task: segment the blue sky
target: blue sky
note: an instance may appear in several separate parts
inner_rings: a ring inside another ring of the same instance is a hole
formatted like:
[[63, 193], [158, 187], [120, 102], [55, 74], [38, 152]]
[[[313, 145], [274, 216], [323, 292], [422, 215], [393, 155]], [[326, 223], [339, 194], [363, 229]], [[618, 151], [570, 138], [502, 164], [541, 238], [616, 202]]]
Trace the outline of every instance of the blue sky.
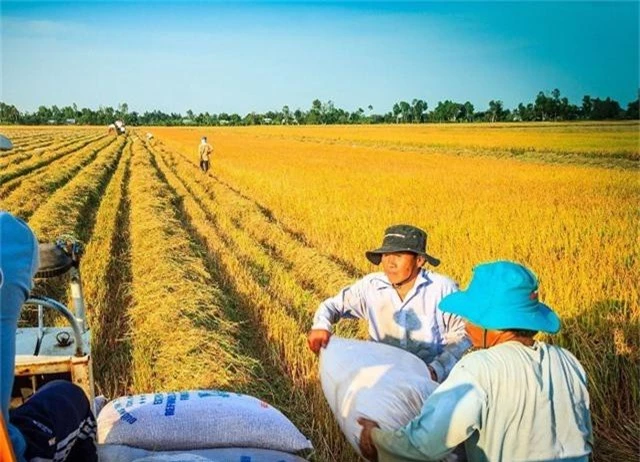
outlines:
[[41, 105], [116, 106], [123, 101], [139, 112], [156, 109], [171, 112], [260, 112], [283, 107], [309, 109], [312, 99], [332, 100], [336, 106], [351, 110], [372, 105], [376, 113], [388, 112], [396, 101], [422, 98], [433, 108], [439, 100], [471, 101], [478, 110], [485, 110], [490, 99], [501, 99], [509, 109], [521, 102], [532, 102], [539, 90], [549, 92], [555, 88], [577, 105], [585, 94], [603, 98], [610, 95], [624, 106], [636, 99], [639, 85], [639, 2], [447, 2], [298, 2], [88, 1], [0, 1], [1, 77], [0, 100], [31, 112]]

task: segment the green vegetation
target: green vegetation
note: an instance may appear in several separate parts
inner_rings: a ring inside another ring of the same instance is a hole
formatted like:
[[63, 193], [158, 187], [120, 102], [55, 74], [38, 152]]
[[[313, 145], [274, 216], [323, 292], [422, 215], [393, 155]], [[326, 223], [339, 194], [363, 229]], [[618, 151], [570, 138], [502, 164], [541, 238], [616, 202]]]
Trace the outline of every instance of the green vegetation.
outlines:
[[428, 111], [429, 105], [425, 100], [414, 98], [411, 102], [401, 101], [395, 103], [390, 111], [376, 114], [372, 105], [368, 105], [366, 110], [361, 107], [352, 112], [336, 107], [332, 100], [323, 102], [316, 98], [307, 112], [301, 109], [291, 110], [287, 104], [282, 109], [263, 113], [250, 112], [243, 117], [236, 113], [213, 113], [207, 112], [196, 114], [190, 109], [184, 115], [177, 113], [168, 114], [158, 110], [148, 111], [141, 114], [135, 111], [129, 112], [128, 103], [120, 103], [117, 109], [110, 107], [100, 107], [97, 111], [87, 108], [79, 109], [76, 104], [64, 108], [40, 106], [35, 113], [21, 112], [14, 106], [0, 102], [0, 124], [23, 124], [27, 125], [56, 124], [107, 125], [118, 119], [129, 125], [193, 126], [254, 125], [281, 125], [410, 123], [544, 121], [585, 120], [639, 120], [639, 99], [629, 103], [626, 110], [621, 107], [620, 103], [608, 97], [604, 99], [585, 95], [580, 106], [570, 103], [566, 97], [561, 98], [560, 90], [555, 89], [549, 94], [540, 91], [532, 104], [519, 103], [515, 109], [505, 109], [502, 100], [491, 100], [485, 110], [477, 111], [472, 103], [468, 101], [461, 103], [448, 100], [438, 102], [433, 110]]

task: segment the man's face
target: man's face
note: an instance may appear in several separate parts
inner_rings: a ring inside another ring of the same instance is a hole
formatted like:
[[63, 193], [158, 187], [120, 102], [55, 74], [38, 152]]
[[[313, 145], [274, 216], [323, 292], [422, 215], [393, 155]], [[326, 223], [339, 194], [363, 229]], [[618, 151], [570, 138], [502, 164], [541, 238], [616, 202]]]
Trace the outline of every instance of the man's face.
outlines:
[[410, 252], [396, 252], [392, 253], [386, 253], [382, 255], [381, 261], [384, 273], [392, 284], [397, 284], [417, 275], [420, 268], [424, 262], [424, 258]]

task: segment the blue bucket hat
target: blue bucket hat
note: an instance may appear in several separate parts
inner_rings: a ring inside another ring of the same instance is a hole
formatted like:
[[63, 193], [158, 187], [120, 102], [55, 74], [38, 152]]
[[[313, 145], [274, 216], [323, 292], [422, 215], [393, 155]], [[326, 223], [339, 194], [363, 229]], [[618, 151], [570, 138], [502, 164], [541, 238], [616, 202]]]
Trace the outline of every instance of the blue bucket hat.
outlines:
[[491, 330], [507, 330], [516, 329], [557, 333], [560, 329], [560, 321], [557, 315], [547, 306], [538, 300], [538, 281], [534, 273], [520, 264], [508, 261], [496, 261], [475, 266], [473, 277], [466, 291], [452, 293], [441, 300], [439, 307], [442, 311], [459, 315], [477, 326]]

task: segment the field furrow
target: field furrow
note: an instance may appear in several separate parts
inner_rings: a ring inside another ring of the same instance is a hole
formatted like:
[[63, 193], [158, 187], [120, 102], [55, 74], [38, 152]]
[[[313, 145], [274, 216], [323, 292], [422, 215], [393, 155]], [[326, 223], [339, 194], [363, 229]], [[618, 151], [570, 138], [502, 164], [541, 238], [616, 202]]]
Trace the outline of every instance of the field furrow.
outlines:
[[21, 177], [29, 173], [39, 169], [47, 168], [50, 164], [56, 160], [85, 147], [98, 140], [106, 138], [106, 135], [100, 135], [76, 142], [54, 151], [46, 150], [38, 155], [34, 155], [27, 161], [21, 163], [16, 166], [10, 165], [0, 173], [0, 187], [14, 178]]
[[4, 154], [0, 159], [0, 171], [4, 170], [10, 165], [14, 168], [19, 164], [24, 162], [30, 159], [34, 156], [42, 155], [46, 151], [56, 151], [83, 141], [95, 139], [97, 135], [90, 133], [86, 133], [62, 138], [49, 137], [43, 140], [37, 140], [27, 145], [14, 145], [14, 149]]
[[93, 227], [93, 218], [102, 193], [115, 169], [122, 152], [126, 140], [122, 138], [98, 152], [95, 160], [83, 169], [61, 188], [56, 190], [45, 203], [41, 205], [29, 219], [29, 224], [34, 230], [40, 241], [53, 241], [61, 235], [72, 234], [82, 241], [87, 242], [90, 238]]
[[129, 338], [131, 334], [128, 316], [128, 310], [131, 304], [130, 295], [131, 275], [129, 230], [130, 216], [130, 198], [128, 192], [132, 143], [128, 142], [125, 146], [116, 170], [103, 195], [96, 217], [91, 238], [85, 250], [81, 267], [88, 322], [92, 330], [92, 353], [94, 357], [94, 373], [96, 380], [96, 393], [111, 397], [124, 395], [130, 392], [131, 380], [131, 348]]
[[101, 140], [70, 153], [52, 162], [46, 170], [35, 171], [23, 177], [17, 178], [7, 184], [0, 192], [0, 197], [3, 197], [3, 205], [8, 210], [24, 219], [28, 219], [45, 201], [54, 191], [63, 186], [85, 167], [93, 162], [102, 150], [111, 149], [122, 144], [115, 139], [111, 138]]
[[251, 381], [254, 361], [239, 350], [235, 335], [238, 326], [224, 317], [224, 311], [220, 306], [223, 299], [220, 289], [207, 271], [201, 250], [192, 240], [180, 220], [180, 215], [175, 205], [179, 200], [158, 175], [150, 154], [139, 141], [134, 141], [129, 190], [133, 199], [130, 208], [131, 218], [130, 227], [132, 280], [131, 295], [133, 304], [129, 314], [132, 330], [132, 392], [145, 392], [191, 388], [220, 388], [233, 389]]
[[[241, 202], [220, 197], [206, 190], [203, 184], [211, 185], [218, 182], [197, 171], [182, 158], [156, 149], [157, 157], [167, 179], [180, 195], [190, 222], [196, 229], [210, 252], [216, 256], [225, 280], [248, 318], [266, 337], [270, 361], [288, 376], [296, 392], [292, 396], [290, 404], [281, 403], [281, 407], [289, 410], [289, 417], [315, 441], [319, 460], [355, 460], [355, 455], [342, 436], [325, 401], [317, 377], [317, 359], [307, 350], [305, 333], [312, 316], [310, 306], [316, 306], [321, 298], [312, 294], [296, 281], [290, 266], [271, 258], [271, 254], [249, 233], [239, 223], [248, 208], [264, 218], [250, 201]], [[353, 335], [354, 326], [343, 326], [337, 331], [341, 335]]]
[[216, 210], [222, 207], [226, 209], [216, 221], [242, 240], [235, 245], [246, 250], [238, 258], [245, 258], [249, 268], [255, 275], [255, 279], [287, 308], [298, 321], [302, 330], [310, 321], [310, 316], [319, 302], [333, 294], [332, 288], [345, 286], [352, 280], [352, 276], [329, 258], [300, 241], [282, 228], [278, 222], [264, 213], [264, 209], [252, 200], [219, 181], [215, 176], [202, 175], [198, 168], [178, 153], [172, 153], [158, 145], [156, 151], [166, 158], [168, 163], [181, 178], [199, 178], [198, 181], [190, 181], [186, 187], [202, 201], [204, 207], [208, 204], [208, 210]]

